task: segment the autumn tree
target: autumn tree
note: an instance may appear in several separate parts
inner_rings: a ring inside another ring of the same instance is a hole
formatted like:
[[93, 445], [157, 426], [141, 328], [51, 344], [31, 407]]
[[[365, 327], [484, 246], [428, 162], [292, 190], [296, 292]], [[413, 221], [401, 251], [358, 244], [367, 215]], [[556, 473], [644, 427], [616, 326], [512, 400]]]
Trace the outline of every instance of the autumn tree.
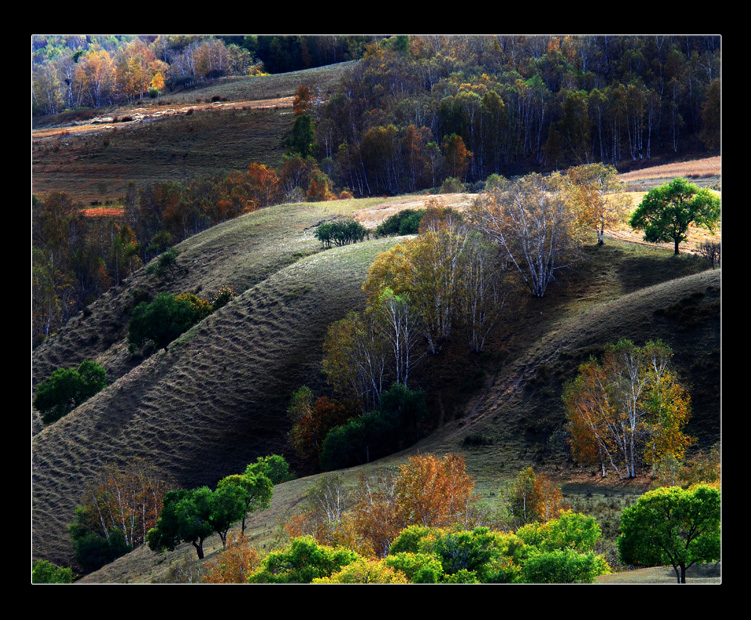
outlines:
[[322, 364], [328, 380], [333, 387], [346, 398], [350, 398], [362, 403], [363, 410], [373, 409], [377, 405], [379, 396], [386, 387], [387, 376], [388, 344], [379, 334], [371, 321], [352, 310], [346, 317], [335, 322], [329, 327], [324, 343], [324, 357]]
[[502, 500], [510, 522], [513, 527], [519, 527], [532, 522], [545, 523], [558, 517], [566, 507], [560, 488], [556, 487], [543, 473], [536, 473], [531, 466], [520, 471], [517, 476], [502, 488], [501, 492]]
[[338, 400], [323, 396], [316, 398], [308, 386], [303, 386], [293, 393], [287, 412], [292, 424], [288, 437], [289, 442], [299, 457], [308, 462], [314, 464], [318, 463], [324, 440], [331, 429], [337, 426], [345, 424], [350, 418], [360, 412], [355, 402], [346, 400]]
[[719, 487], [721, 479], [721, 447], [719, 442], [705, 450], [699, 451], [681, 460], [671, 455], [664, 457], [653, 466], [654, 487], [666, 486], [679, 486], [686, 488], [699, 484]]
[[636, 477], [636, 467], [642, 463], [654, 463], [665, 457], [672, 456], [681, 459], [693, 440], [682, 432], [690, 415], [689, 397], [669, 365], [672, 354], [671, 349], [660, 341], [649, 341], [641, 348], [626, 339], [606, 346], [601, 362], [591, 359], [580, 366], [577, 378], [565, 385], [563, 399], [566, 407], [573, 454], [581, 462], [598, 463], [604, 476], [609, 465], [622, 478]]
[[447, 176], [462, 180], [466, 179], [467, 172], [472, 154], [467, 148], [462, 137], [456, 134], [452, 134], [445, 137], [442, 144], [443, 150], [443, 163]]
[[557, 174], [546, 177], [536, 174], [529, 174], [508, 185], [504, 190], [490, 193], [476, 202], [470, 213], [470, 220], [476, 228], [500, 245], [534, 296], [541, 298], [560, 270], [567, 268], [574, 257], [576, 246], [576, 230], [574, 217], [565, 197], [561, 176]]
[[308, 113], [312, 103], [312, 94], [310, 86], [301, 84], [295, 91], [295, 97], [293, 103], [293, 111], [296, 116]]
[[679, 254], [679, 244], [687, 240], [691, 225], [701, 226], [713, 233], [720, 219], [720, 198], [710, 190], [699, 187], [679, 177], [669, 183], [653, 189], [648, 192], [631, 216], [630, 223], [633, 228], [644, 231], [644, 240], [650, 242], [674, 242], [674, 254]]
[[76, 561], [87, 570], [95, 570], [133, 549], [145, 543], [148, 530], [152, 528], [158, 520], [164, 498], [169, 491], [176, 488], [176, 483], [171, 477], [143, 459], [137, 458], [120, 467], [111, 462], [104, 466], [86, 486], [80, 504], [75, 511], [76, 518], [69, 528], [75, 551]]
[[278, 202], [281, 198], [281, 181], [276, 171], [272, 168], [263, 164], [254, 162], [249, 165], [246, 175], [248, 183], [248, 192], [251, 203], [255, 208], [260, 208], [269, 206]]
[[393, 381], [408, 387], [410, 376], [422, 359], [422, 352], [419, 348], [422, 330], [421, 320], [419, 314], [404, 295], [397, 295], [387, 287], [380, 296], [369, 305], [366, 311], [368, 316], [374, 323], [379, 333], [383, 335], [391, 350], [391, 365]]
[[259, 568], [261, 560], [260, 554], [256, 548], [252, 547], [248, 538], [242, 535], [235, 535], [230, 532], [227, 537], [226, 544], [217, 557], [208, 561], [201, 579], [203, 583], [216, 584], [246, 584], [249, 575]]
[[579, 221], [584, 226], [595, 229], [599, 246], [604, 243], [604, 229], [625, 220], [626, 215], [631, 203], [631, 199], [625, 191], [625, 183], [619, 180], [618, 172], [615, 167], [599, 163], [575, 166], [566, 171], [566, 177], [569, 182], [566, 187], [567, 192], [573, 208]]
[[620, 559], [629, 565], [651, 566], [669, 564], [673, 566], [678, 583], [686, 583], [686, 572], [691, 566], [720, 560], [721, 548], [721, 495], [719, 489], [702, 484], [687, 490], [679, 487], [664, 487], [649, 491], [640, 497], [635, 505], [623, 509], [620, 525], [620, 534], [617, 540]]
[[463, 522], [467, 514], [474, 485], [473, 479], [467, 474], [464, 459], [451, 453], [442, 458], [431, 455], [421, 455], [417, 454], [394, 471], [382, 471], [374, 478], [362, 477], [356, 491], [353, 513], [359, 531], [372, 542], [376, 554], [383, 556], [387, 554], [391, 544], [401, 530], [411, 525], [446, 526]]
[[467, 241], [460, 256], [458, 266], [456, 314], [465, 328], [470, 349], [475, 352], [481, 352], [484, 348], [486, 340], [490, 332], [503, 316], [514, 293], [515, 287], [507, 263], [498, 252], [498, 247], [481, 234], [470, 230], [467, 234]]
[[[441, 350], [443, 342], [450, 339], [452, 324], [455, 314], [459, 256], [466, 241], [456, 228], [442, 228], [438, 230], [428, 230], [377, 257], [369, 270], [367, 279], [363, 286], [372, 302], [376, 300], [389, 288], [395, 295], [402, 295], [419, 315], [430, 352], [435, 354]], [[429, 209], [420, 226], [425, 226], [430, 214]]]
[[285, 523], [285, 531], [293, 538], [304, 536], [311, 536], [320, 544], [334, 547], [339, 546], [351, 549], [364, 556], [373, 556], [372, 544], [357, 529], [349, 510], [352, 505], [352, 490], [339, 473], [333, 471], [320, 478], [306, 491], [300, 509]]

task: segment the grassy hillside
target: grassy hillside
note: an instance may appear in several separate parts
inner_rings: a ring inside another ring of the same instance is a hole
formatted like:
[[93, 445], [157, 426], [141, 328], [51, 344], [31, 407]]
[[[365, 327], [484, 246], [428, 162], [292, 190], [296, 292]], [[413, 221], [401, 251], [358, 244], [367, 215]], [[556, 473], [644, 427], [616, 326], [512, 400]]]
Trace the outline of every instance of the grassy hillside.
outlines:
[[[379, 240], [323, 252], [312, 232], [323, 219], [351, 213], [371, 227], [394, 209], [418, 206], [413, 197], [384, 202], [379, 199], [275, 206], [219, 225], [180, 244], [176, 279], [161, 281], [142, 270], [95, 302], [33, 352], [33, 386], [56, 369], [91, 359], [107, 368], [109, 388], [44, 431], [33, 413], [33, 554], [69, 566], [72, 553], [66, 530], [85, 482], [105, 463], [143, 456], [174, 474], [182, 485], [214, 484], [219, 477], [239, 471], [258, 455], [284, 451], [287, 397], [299, 385], [321, 386], [320, 360], [322, 339], [328, 324], [365, 302], [360, 285], [373, 258], [396, 240]], [[585, 510], [599, 500], [621, 503], [642, 492], [649, 481], [604, 481], [571, 463], [566, 447], [560, 396], [563, 382], [574, 375], [578, 364], [622, 337], [638, 342], [660, 337], [673, 348], [680, 375], [691, 391], [694, 413], [689, 429], [705, 448], [719, 439], [720, 333], [720, 271], [707, 271], [701, 259], [642, 244], [630, 230], [612, 231], [604, 246], [585, 247], [585, 259], [553, 285], [543, 299], [522, 299], [508, 323], [497, 330], [484, 355], [468, 356], [459, 337], [415, 377], [430, 395], [429, 406], [439, 425], [436, 432], [411, 450], [365, 467], [369, 469], [402, 460], [414, 450], [462, 453], [483, 497], [492, 498], [500, 483], [529, 464], [553, 477], [572, 501]], [[34, 131], [33, 180], [35, 193], [63, 188], [82, 202], [102, 202], [121, 196], [127, 181], [182, 180], [220, 168], [243, 169], [253, 160], [276, 166], [283, 152], [283, 136], [292, 126], [291, 100], [299, 82], [328, 84], [347, 64], [298, 74], [225, 80], [204, 88], [106, 113], [119, 122], [69, 124], [40, 127]], [[143, 361], [127, 352], [127, 325], [133, 305], [162, 291], [210, 295], [224, 285], [232, 285], [239, 297], [168, 347]], [[175, 579], [175, 567], [195, 554], [187, 544], [164, 557], [142, 548], [88, 577], [87, 581], [167, 581]], [[279, 525], [315, 478], [307, 477], [277, 487], [271, 509], [253, 517], [250, 529], [261, 547], [271, 545]], [[634, 173], [626, 179], [634, 192], [642, 192], [676, 173], [668, 170]], [[713, 162], [712, 170], [702, 174], [702, 184], [715, 184], [720, 162]], [[206, 546], [208, 556], [222, 546], [216, 536]], [[446, 197], [448, 204], [466, 205], [467, 196]], [[362, 468], [344, 472], [353, 478]], [[223, 101], [206, 104], [215, 95]]]
[[[432, 384], [434, 397], [440, 384], [444, 402], [432, 401], [432, 407], [449, 406], [450, 399], [462, 400], [440, 429], [411, 449], [370, 464], [340, 472], [353, 483], [361, 472], [401, 462], [416, 451], [440, 454], [451, 452], [463, 455], [480, 495], [491, 501], [502, 482], [529, 464], [551, 476], [561, 486], [567, 499], [577, 509], [594, 515], [605, 509], [618, 510], [648, 488], [649, 478], [626, 481], [604, 479], [570, 462], [562, 433], [563, 412], [559, 398], [562, 381], [574, 374], [577, 364], [622, 336], [640, 342], [647, 338], [663, 337], [676, 351], [676, 362], [683, 376], [695, 389], [705, 390], [704, 398], [694, 402], [695, 414], [690, 430], [708, 444], [719, 438], [719, 271], [706, 271], [642, 288], [610, 300], [585, 300], [575, 282], [569, 282], [565, 292], [524, 308], [513, 331], [500, 334], [492, 354], [443, 367], [425, 384]], [[186, 580], [181, 572], [194, 564], [194, 550], [186, 543], [173, 552], [161, 556], [142, 548], [87, 577], [83, 582], [138, 582]], [[280, 532], [279, 528], [317, 476], [310, 476], [276, 486], [271, 509], [250, 516], [249, 533], [260, 550], [271, 548]], [[626, 290], [637, 287], [639, 278], [630, 277], [626, 265], [642, 248], [606, 247], [603, 252], [620, 273]], [[664, 310], [685, 299], [692, 300], [692, 319], [664, 315]], [[679, 266], [669, 255], [653, 255], [651, 265], [664, 275], [664, 269], [686, 269], [689, 261]], [[213, 536], [205, 545], [208, 559], [222, 548], [218, 536]], [[642, 274], [659, 280], [660, 274], [646, 268]], [[673, 579], [666, 572], [665, 581]]]
[[[34, 380], [46, 378], [53, 368], [92, 358], [106, 367], [111, 385], [59, 422], [35, 434], [33, 441], [33, 554], [66, 565], [72, 562], [67, 530], [83, 485], [104, 463], [143, 456], [174, 474], [183, 485], [213, 484], [221, 476], [239, 471], [258, 455], [284, 451], [285, 410], [290, 392], [305, 383], [314, 388], [323, 381], [319, 369], [322, 341], [327, 325], [364, 301], [360, 285], [374, 256], [395, 242], [389, 238], [322, 252], [312, 233], [318, 221], [344, 214], [371, 214], [379, 202], [356, 200], [314, 204], [282, 205], [253, 213], [203, 232], [178, 246], [180, 271], [174, 281], [162, 282], [142, 270], [99, 300], [33, 353]], [[609, 497], [625, 498], [643, 491], [648, 480], [623, 483], [601, 479], [572, 465], [566, 451], [560, 393], [564, 381], [575, 373], [577, 365], [609, 343], [628, 336], [637, 342], [662, 337], [674, 350], [682, 379], [690, 386], [695, 411], [690, 430], [706, 446], [719, 439], [719, 271], [704, 271], [706, 264], [690, 254], [675, 256], [668, 250], [610, 239], [604, 245], [585, 248], [586, 259], [552, 287], [543, 299], [525, 298], [507, 325], [498, 330], [484, 355], [468, 357], [460, 337], [415, 379], [429, 392], [431, 411], [442, 427], [412, 450], [462, 453], [482, 495], [491, 499], [501, 482], [529, 464], [552, 475], [572, 500], [583, 502]], [[126, 352], [126, 325], [135, 299], [161, 291], [210, 293], [226, 283], [233, 286], [240, 296], [168, 347], [143, 361]], [[87, 578], [91, 580], [165, 580], [180, 551], [162, 557], [142, 549]], [[293, 507], [313, 479], [305, 478], [277, 487], [271, 510], [254, 516], [252, 528], [261, 545], [270, 545], [281, 519]], [[407, 457], [403, 453], [369, 466], [375, 468]], [[207, 546], [209, 553], [220, 545], [218, 538]], [[180, 553], [193, 553], [189, 544]]]
[[33, 441], [34, 552], [70, 564], [70, 548], [65, 534], [75, 503], [87, 478], [107, 461], [123, 462], [132, 456], [145, 456], [170, 472], [185, 486], [215, 483], [219, 477], [243, 468], [251, 459], [283, 449], [285, 417], [289, 394], [305, 381], [317, 381], [322, 342], [329, 323], [365, 302], [360, 286], [375, 255], [393, 244], [393, 240], [380, 240], [318, 253], [319, 243], [313, 239], [312, 228], [318, 222], [352, 206], [348, 203], [283, 206], [252, 214], [198, 236], [179, 246], [181, 275], [166, 288], [172, 292], [216, 290], [223, 284], [231, 284], [241, 295], [163, 350], [138, 363], [126, 350], [126, 326], [136, 289], [150, 295], [163, 288], [157, 279], [140, 271], [125, 286], [91, 305], [89, 317], [82, 315], [34, 353], [34, 376], [44, 378], [57, 365], [69, 366], [78, 359], [95, 359], [108, 370], [109, 387], [59, 422], [36, 434]]
[[219, 170], [245, 170], [252, 161], [277, 167], [285, 153], [284, 140], [294, 124], [292, 105], [295, 91], [300, 84], [317, 85], [324, 95], [352, 63], [342, 64], [279, 75], [221, 79], [204, 86], [165, 95], [157, 99], [143, 99], [122, 107], [98, 111], [98, 116], [78, 122], [66, 114], [43, 118], [32, 133], [32, 192], [39, 194], [64, 189], [71, 197], [86, 204], [120, 200], [130, 181], [137, 185], [166, 180], [183, 182]]

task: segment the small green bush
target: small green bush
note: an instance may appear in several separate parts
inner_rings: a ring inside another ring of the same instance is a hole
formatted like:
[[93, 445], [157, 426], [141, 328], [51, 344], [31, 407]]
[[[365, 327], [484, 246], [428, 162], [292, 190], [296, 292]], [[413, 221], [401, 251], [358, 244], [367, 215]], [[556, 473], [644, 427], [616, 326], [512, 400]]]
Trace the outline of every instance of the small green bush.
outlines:
[[421, 221], [426, 212], [426, 209], [405, 209], [392, 215], [379, 225], [376, 229], [376, 236], [412, 235], [418, 234]]
[[61, 418], [88, 399], [106, 387], [107, 382], [105, 370], [94, 362], [85, 360], [75, 369], [57, 369], [53, 372], [48, 380], [39, 384], [33, 403], [34, 407], [39, 411], [43, 422], [49, 424]]
[[43, 583], [72, 583], [75, 576], [71, 568], [58, 566], [46, 560], [35, 560], [32, 565], [32, 583], [38, 584]]
[[143, 302], [134, 308], [129, 325], [129, 337], [130, 347], [132, 352], [140, 348], [149, 341], [153, 342], [156, 346], [166, 350], [169, 343], [193, 326], [212, 312], [211, 304], [191, 294], [174, 295], [169, 293], [160, 293], [152, 303]]
[[369, 235], [368, 230], [361, 223], [354, 220], [345, 221], [323, 222], [316, 229], [314, 235], [327, 249], [333, 245], [338, 246], [343, 246], [362, 241]]

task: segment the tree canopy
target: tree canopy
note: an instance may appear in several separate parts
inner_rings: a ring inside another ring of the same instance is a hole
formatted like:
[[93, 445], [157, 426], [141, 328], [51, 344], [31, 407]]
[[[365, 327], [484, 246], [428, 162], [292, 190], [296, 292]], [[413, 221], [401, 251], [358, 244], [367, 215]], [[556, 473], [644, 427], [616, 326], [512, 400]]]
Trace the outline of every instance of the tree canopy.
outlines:
[[650, 242], [673, 242], [675, 255], [679, 254], [679, 245], [688, 239], [689, 228], [692, 224], [706, 228], [713, 232], [720, 219], [720, 198], [709, 189], [702, 189], [679, 176], [669, 183], [653, 189], [649, 191], [632, 215], [630, 221], [631, 227], [644, 231], [644, 240]]
[[33, 403], [35, 408], [40, 412], [43, 423], [49, 424], [59, 419], [107, 386], [106, 371], [101, 366], [94, 362], [85, 359], [77, 368], [57, 369], [52, 373], [49, 379], [39, 384]]
[[617, 541], [620, 558], [625, 563], [638, 566], [673, 565], [678, 583], [686, 583], [686, 570], [693, 565], [720, 560], [721, 498], [719, 488], [700, 485], [688, 489], [677, 487], [662, 487], [648, 492], [641, 496], [635, 505], [625, 508], [621, 516], [620, 533]]
[[604, 478], [608, 467], [612, 467], [622, 478], [634, 478], [638, 465], [656, 463], [669, 456], [681, 459], [693, 439], [683, 432], [690, 415], [690, 398], [669, 366], [673, 351], [663, 341], [650, 341], [641, 347], [626, 339], [606, 345], [601, 362], [593, 358], [580, 366], [578, 376], [564, 386], [563, 400], [566, 406], [573, 457], [582, 463], [599, 464]]

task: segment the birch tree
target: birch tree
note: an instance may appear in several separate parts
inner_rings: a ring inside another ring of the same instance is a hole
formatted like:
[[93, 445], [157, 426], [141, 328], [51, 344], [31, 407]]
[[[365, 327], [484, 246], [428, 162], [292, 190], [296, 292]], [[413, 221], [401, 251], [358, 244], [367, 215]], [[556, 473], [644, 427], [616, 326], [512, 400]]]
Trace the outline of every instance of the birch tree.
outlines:
[[624, 221], [631, 204], [631, 198], [626, 192], [625, 184], [619, 180], [617, 170], [613, 166], [598, 163], [578, 166], [569, 169], [566, 173], [566, 177], [571, 182], [567, 184], [567, 193], [580, 224], [585, 227], [594, 228], [596, 232], [598, 245], [603, 245], [605, 228]]
[[534, 296], [543, 297], [548, 287], [560, 270], [567, 268], [574, 256], [576, 245], [575, 220], [564, 193], [561, 175], [557, 173], [548, 177], [532, 173], [508, 185], [507, 189], [493, 191], [478, 200], [470, 212], [470, 220], [475, 227], [499, 244], [518, 271]]
[[469, 232], [461, 257], [459, 265], [459, 277], [457, 281], [457, 313], [465, 328], [470, 349], [475, 352], [482, 352], [487, 337], [494, 326], [502, 316], [513, 289], [506, 266], [499, 256], [497, 247], [476, 232]]
[[337, 391], [360, 401], [364, 411], [375, 408], [378, 403], [378, 397], [386, 386], [388, 351], [384, 338], [375, 330], [372, 322], [352, 311], [344, 318], [330, 325], [324, 344], [324, 352], [323, 367], [330, 383]]
[[591, 359], [580, 367], [577, 378], [565, 386], [563, 397], [567, 410], [573, 452], [576, 457], [589, 462], [597, 455], [604, 478], [608, 465], [622, 478], [635, 478], [637, 466], [643, 463], [653, 463], [666, 456], [681, 459], [692, 439], [682, 432], [690, 416], [689, 397], [668, 367], [672, 353], [669, 347], [660, 341], [650, 341], [640, 348], [626, 339], [614, 345], [607, 345], [601, 362]]
[[373, 305], [368, 306], [367, 314], [375, 321], [376, 327], [388, 342], [390, 348], [394, 381], [408, 387], [411, 373], [423, 357], [423, 353], [418, 349], [421, 338], [422, 326], [418, 313], [409, 303], [406, 297], [402, 295], [397, 295], [388, 287]]

